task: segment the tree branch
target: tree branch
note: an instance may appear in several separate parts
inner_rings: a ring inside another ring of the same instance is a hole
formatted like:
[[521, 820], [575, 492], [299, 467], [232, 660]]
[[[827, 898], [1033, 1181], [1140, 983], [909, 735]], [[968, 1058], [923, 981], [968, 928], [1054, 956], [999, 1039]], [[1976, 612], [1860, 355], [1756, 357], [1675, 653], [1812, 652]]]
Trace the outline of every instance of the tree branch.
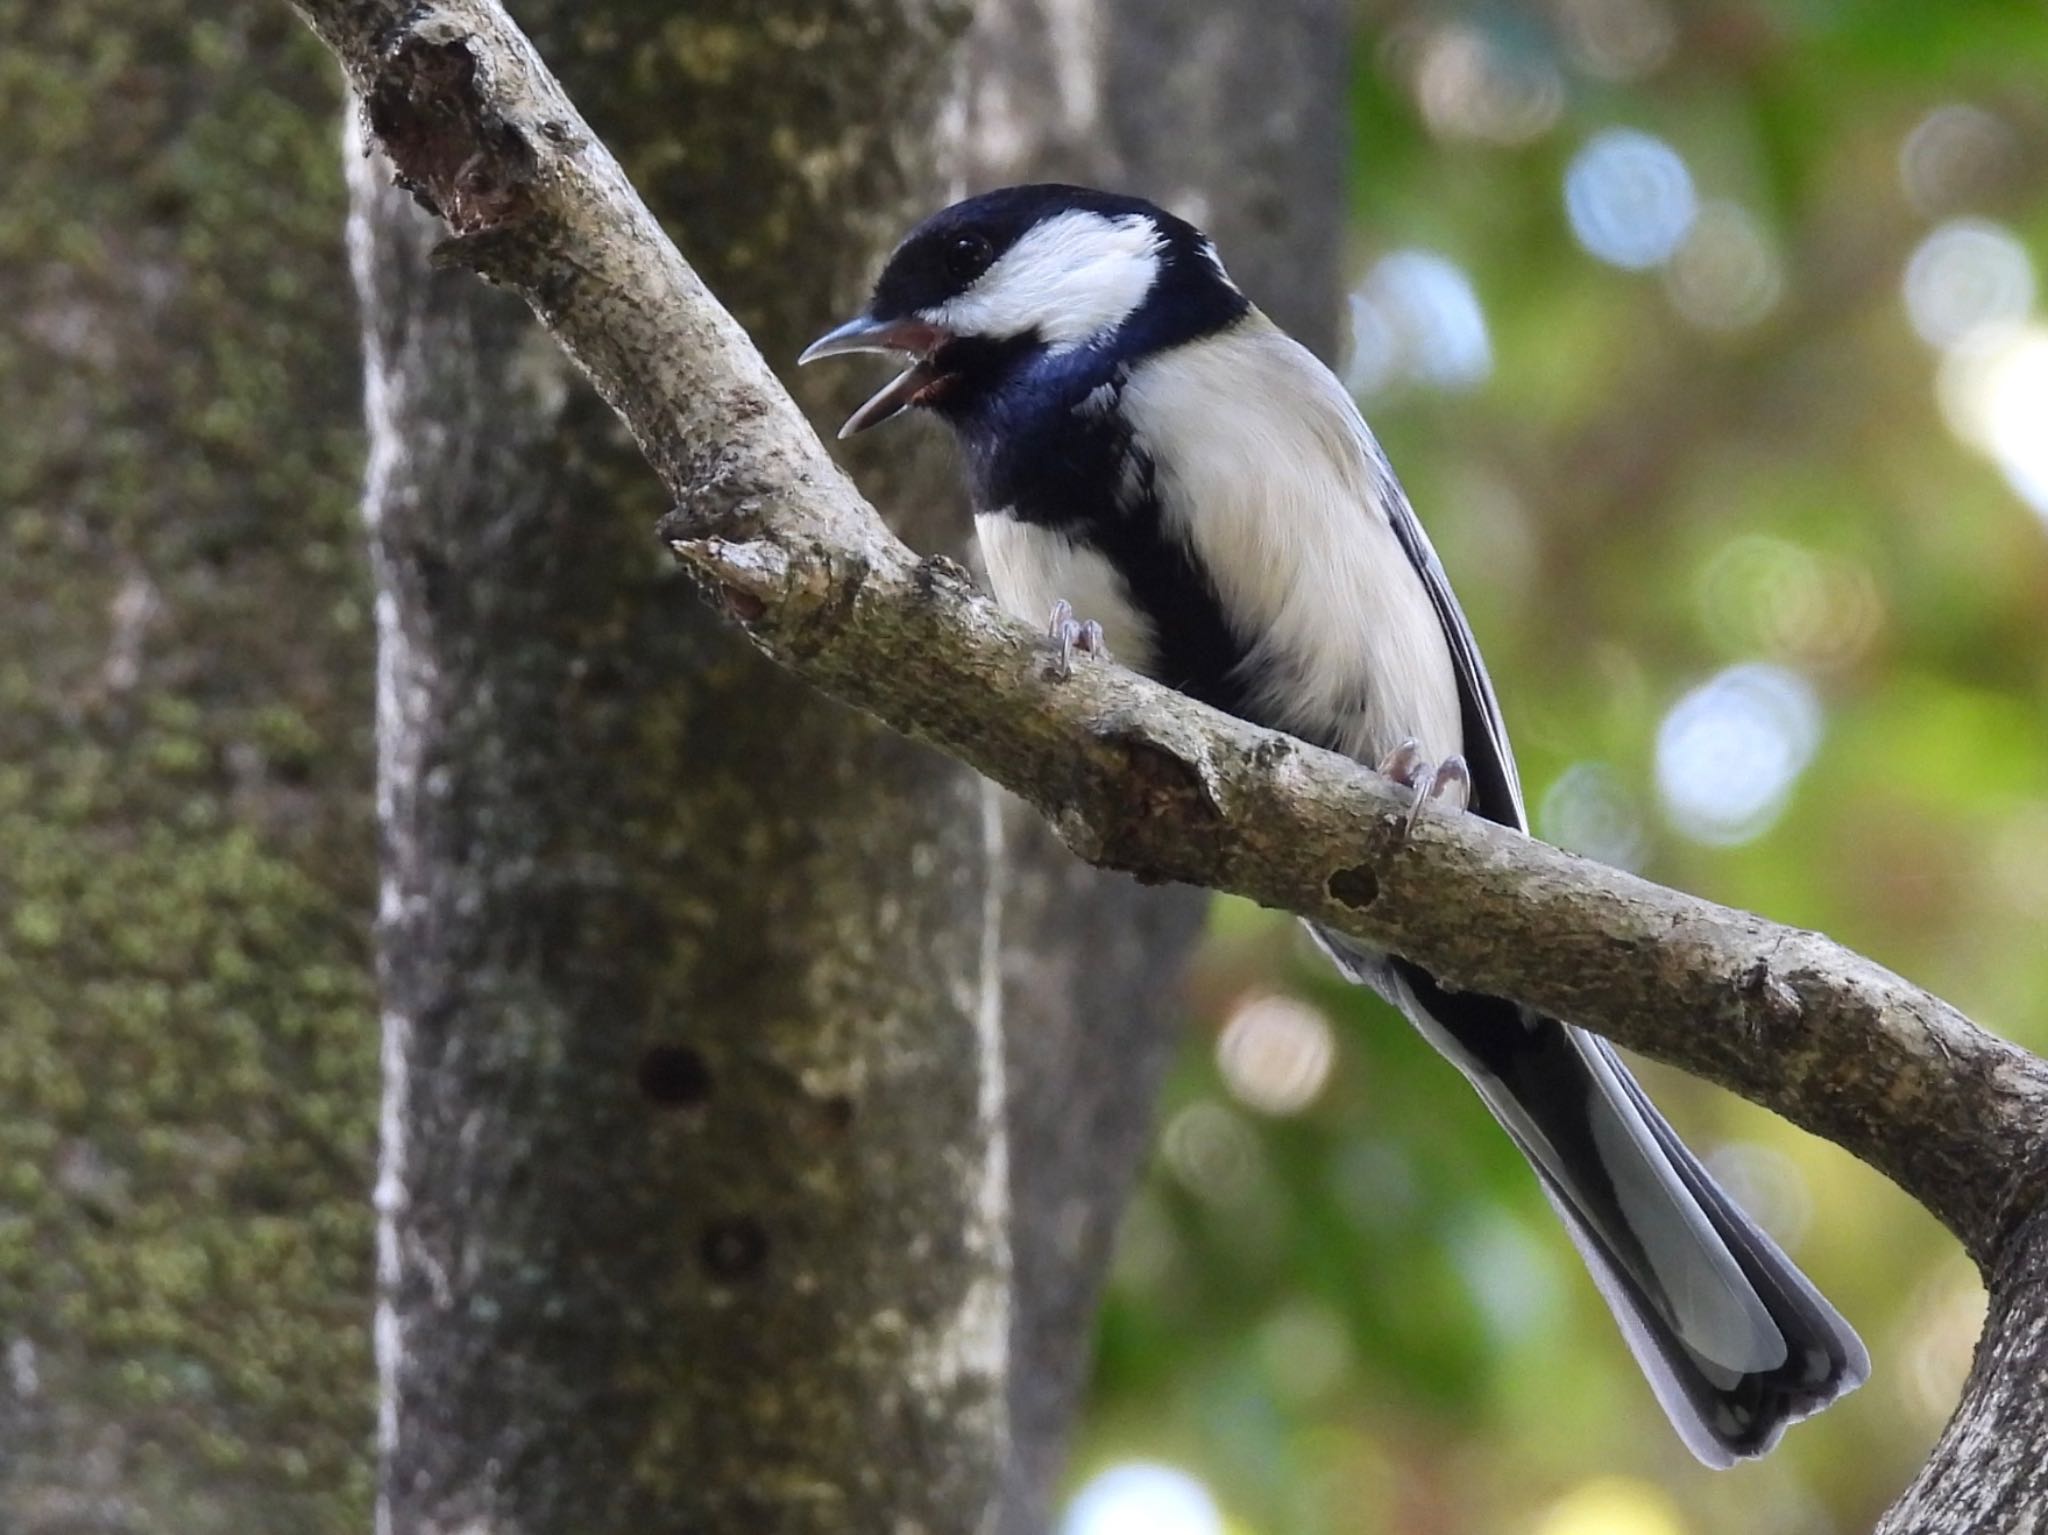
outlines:
[[763, 650], [822, 688], [960, 757], [1035, 805], [1084, 858], [1147, 878], [1202, 884], [1300, 914], [1419, 961], [1452, 984], [1511, 996], [1713, 1080], [1846, 1147], [1928, 1206], [1984, 1268], [2040, 1197], [2048, 1063], [1979, 1029], [1952, 1007], [1826, 939], [1681, 894], [1468, 817], [1429, 816], [1407, 843], [1396, 834], [1406, 795], [1355, 763], [1227, 717], [1113, 666], [1089, 663], [1057, 682], [1039, 638], [981, 598], [960, 566], [910, 552], [850, 485], [749, 340], [682, 259], [517, 29], [492, 0], [412, 7], [395, 0], [294, 0], [341, 60], [404, 184], [456, 232], [442, 255], [518, 290], [624, 419], [678, 503], [662, 534]]

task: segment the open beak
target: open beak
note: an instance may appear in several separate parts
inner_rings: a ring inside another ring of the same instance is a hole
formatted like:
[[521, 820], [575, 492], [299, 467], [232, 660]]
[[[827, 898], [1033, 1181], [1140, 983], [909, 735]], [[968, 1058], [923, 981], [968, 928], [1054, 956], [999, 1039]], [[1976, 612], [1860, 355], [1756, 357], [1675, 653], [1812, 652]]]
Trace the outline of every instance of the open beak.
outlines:
[[829, 332], [808, 346], [798, 359], [800, 366], [822, 358], [859, 353], [880, 353], [910, 356], [912, 364], [863, 404], [847, 420], [837, 434], [842, 440], [890, 419], [916, 403], [945, 377], [931, 363], [932, 356], [948, 338], [945, 332], [927, 322], [914, 319], [878, 320], [863, 314]]

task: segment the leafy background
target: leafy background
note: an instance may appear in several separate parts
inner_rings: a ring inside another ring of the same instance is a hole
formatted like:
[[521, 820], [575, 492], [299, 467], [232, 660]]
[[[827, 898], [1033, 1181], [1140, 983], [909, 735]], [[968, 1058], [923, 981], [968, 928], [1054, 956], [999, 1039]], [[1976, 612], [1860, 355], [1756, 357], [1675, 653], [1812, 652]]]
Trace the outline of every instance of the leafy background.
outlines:
[[[1355, 79], [1353, 337], [1345, 368], [1461, 590], [1504, 698], [1539, 833], [1698, 893], [1832, 933], [2033, 1048], [2048, 1049], [2048, 343], [2034, 282], [2048, 232], [2048, 10], [2032, 3], [1672, 4], [1665, 0], [1553, 0], [1544, 6], [1367, 4]], [[1847, 1156], [1712, 1088], [1646, 1067], [1658, 1101], [1861, 1329], [1876, 1361], [1871, 1384], [1759, 1463], [1718, 1475], [1697, 1467], [1673, 1438], [1533, 1181], [1463, 1085], [1379, 1002], [1334, 983], [1286, 921], [1224, 901], [1190, 989], [1186, 1037], [1149, 1176], [1124, 1232], [1068, 1535], [1297, 1535], [1523, 1529], [1546, 1535], [1810, 1535], [1867, 1528], [1927, 1452], [1967, 1368], [1983, 1293], [1954, 1243], [1913, 1203]]]

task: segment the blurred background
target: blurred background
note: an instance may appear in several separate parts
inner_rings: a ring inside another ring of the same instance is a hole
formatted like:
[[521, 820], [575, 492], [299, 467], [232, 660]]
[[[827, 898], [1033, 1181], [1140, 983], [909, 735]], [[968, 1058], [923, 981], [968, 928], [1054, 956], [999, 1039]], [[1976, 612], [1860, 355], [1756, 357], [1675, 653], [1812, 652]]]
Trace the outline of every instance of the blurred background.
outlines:
[[[1540, 836], [1705, 896], [1829, 932], [2037, 1050], [2048, 1042], [2048, 332], [2038, 287], [2048, 240], [2048, 11], [2035, 4], [1677, 4], [1667, 0], [1559, 0], [1538, 7], [1370, 4], [1350, 97], [1355, 133], [1347, 375], [1440, 548], [1495, 673]], [[1648, 1066], [1650, 1088], [1718, 1173], [1858, 1325], [1876, 1360], [1871, 1384], [1755, 1466], [1706, 1473], [1678, 1447], [1526, 1170], [1461, 1084], [1378, 1002], [1334, 983], [1288, 921], [1224, 900], [1202, 952], [1157, 1151], [1123, 1235], [1068, 1535], [1266, 1535], [1493, 1530], [1549, 1535], [1816, 1535], [1867, 1528], [1919, 1463], [1955, 1400], [1983, 1308], [1975, 1273], [1929, 1216], [1849, 1157], [1714, 1089]]]
[[[2048, 1042], [2048, 68], [2048, 9], [2037, 0], [1355, 0], [1343, 366], [1463, 595], [1500, 690], [1539, 835], [1684, 889], [1834, 935], [2037, 1051]], [[370, 789], [373, 602], [363, 556], [359, 328], [339, 230], [344, 206], [330, 64], [283, 4], [0, 3], [0, 301], [0, 1163], [0, 1523], [38, 1532], [363, 1529], [371, 1497], [370, 1212], [378, 1092], [369, 914], [377, 905]], [[1846, 1535], [1867, 1528], [1920, 1462], [1956, 1397], [1983, 1309], [1975, 1273], [1929, 1216], [1859, 1163], [1726, 1095], [1652, 1066], [1643, 1075], [1684, 1134], [1864, 1333], [1872, 1382], [1756, 1466], [1709, 1474], [1678, 1446], [1527, 1170], [1456, 1075], [1374, 999], [1336, 983], [1287, 918], [1218, 901], [1185, 989], [1182, 1039], [1098, 1330], [1096, 1379], [1059, 1514], [1061, 1535]], [[782, 99], [705, 49], [685, 82], [615, 71], [669, 115], [702, 84]], [[773, 272], [746, 296], [794, 352], [825, 306]], [[663, 118], [642, 139], [636, 179], [700, 177]], [[651, 564], [639, 509], [616, 529], [622, 568]]]

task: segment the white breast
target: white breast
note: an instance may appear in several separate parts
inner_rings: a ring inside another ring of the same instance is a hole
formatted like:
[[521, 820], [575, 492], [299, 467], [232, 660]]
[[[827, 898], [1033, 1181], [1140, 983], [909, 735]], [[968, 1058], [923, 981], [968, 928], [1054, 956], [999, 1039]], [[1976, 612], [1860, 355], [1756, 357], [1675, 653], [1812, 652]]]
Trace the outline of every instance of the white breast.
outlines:
[[1239, 327], [1148, 361], [1133, 372], [1122, 401], [1137, 442], [1151, 455], [1162, 513], [1217, 583], [1227, 620], [1250, 648], [1245, 674], [1269, 721], [1308, 735], [1330, 735], [1357, 758], [1375, 760], [1412, 735], [1434, 759], [1463, 750], [1458, 690], [1451, 655], [1430, 598], [1390, 525], [1370, 434], [1343, 387], [1311, 354], [1256, 313]]
[[1044, 626], [1056, 601], [1067, 600], [1078, 619], [1100, 622], [1111, 658], [1141, 672], [1149, 669], [1154, 652], [1152, 627], [1133, 604], [1124, 581], [1104, 557], [1051, 530], [1016, 520], [1004, 512], [979, 513], [974, 520], [992, 591], [1005, 609], [1027, 622]]

